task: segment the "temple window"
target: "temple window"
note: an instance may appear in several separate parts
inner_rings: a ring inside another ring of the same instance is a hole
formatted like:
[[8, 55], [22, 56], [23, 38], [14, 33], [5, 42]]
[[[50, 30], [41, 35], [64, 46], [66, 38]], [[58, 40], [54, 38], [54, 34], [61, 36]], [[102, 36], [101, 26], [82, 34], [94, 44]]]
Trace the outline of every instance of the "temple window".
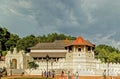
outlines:
[[37, 60], [37, 57], [35, 57], [34, 60]]
[[78, 52], [82, 51], [81, 50], [80, 46], [78, 49]]
[[89, 47], [88, 45], [88, 51], [92, 50], [91, 49], [90, 45]]
[[72, 52], [72, 47], [69, 47], [69, 52]]

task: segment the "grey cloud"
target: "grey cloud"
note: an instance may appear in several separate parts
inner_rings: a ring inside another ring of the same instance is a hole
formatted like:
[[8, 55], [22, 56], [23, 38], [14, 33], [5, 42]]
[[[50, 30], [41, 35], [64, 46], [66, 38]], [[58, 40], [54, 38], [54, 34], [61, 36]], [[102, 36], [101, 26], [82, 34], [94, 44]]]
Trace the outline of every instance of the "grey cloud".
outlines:
[[[3, 19], [0, 19], [0, 24], [9, 28], [10, 30], [11, 31], [17, 33], [21, 36], [23, 36], [31, 34], [35, 34], [39, 35], [46, 34], [54, 32], [62, 33], [71, 35], [76, 36], [82, 35], [84, 37], [93, 40], [93, 42], [98, 43], [99, 43], [103, 42], [107, 44], [112, 42], [109, 42], [114, 40], [114, 42], [117, 44], [120, 40], [119, 34], [120, 34], [119, 30], [120, 20], [120, 1], [118, 0], [115, 1], [111, 0], [74, 0], [76, 1], [71, 0], [67, 1], [69, 0], [11, 0], [13, 1], [7, 0], [1, 0], [0, 7], [0, 12], [1, 10], [0, 17]], [[108, 42], [105, 42], [109, 39], [100, 39], [103, 41], [99, 42], [98, 38], [99, 39], [109, 35], [110, 34], [115, 33], [113, 32], [117, 32], [112, 36], [108, 38], [111, 40]]]

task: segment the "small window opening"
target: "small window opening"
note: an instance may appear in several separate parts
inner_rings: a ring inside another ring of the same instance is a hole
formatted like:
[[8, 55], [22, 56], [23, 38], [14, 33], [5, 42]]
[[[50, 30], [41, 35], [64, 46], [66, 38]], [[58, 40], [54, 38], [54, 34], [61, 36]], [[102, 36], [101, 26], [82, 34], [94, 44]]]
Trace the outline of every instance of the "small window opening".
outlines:
[[81, 48], [78, 48], [78, 52], [82, 51], [81, 50]]

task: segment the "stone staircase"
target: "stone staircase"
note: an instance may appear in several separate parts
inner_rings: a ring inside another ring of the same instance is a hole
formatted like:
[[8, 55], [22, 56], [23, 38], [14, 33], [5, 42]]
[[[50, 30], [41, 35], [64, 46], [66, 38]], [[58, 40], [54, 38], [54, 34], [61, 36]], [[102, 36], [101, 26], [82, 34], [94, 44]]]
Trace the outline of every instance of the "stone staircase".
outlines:
[[20, 75], [25, 71], [22, 69], [9, 69], [8, 71], [7, 69], [8, 75], [12, 74], [13, 75]]

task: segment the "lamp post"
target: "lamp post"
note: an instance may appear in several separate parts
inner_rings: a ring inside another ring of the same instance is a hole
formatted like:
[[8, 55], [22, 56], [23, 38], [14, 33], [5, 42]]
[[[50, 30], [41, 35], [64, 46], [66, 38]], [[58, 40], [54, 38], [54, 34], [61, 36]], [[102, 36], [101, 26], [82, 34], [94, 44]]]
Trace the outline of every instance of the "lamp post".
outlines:
[[48, 67], [49, 55], [47, 53], [46, 57], [47, 65], [47, 79], [48, 77]]

